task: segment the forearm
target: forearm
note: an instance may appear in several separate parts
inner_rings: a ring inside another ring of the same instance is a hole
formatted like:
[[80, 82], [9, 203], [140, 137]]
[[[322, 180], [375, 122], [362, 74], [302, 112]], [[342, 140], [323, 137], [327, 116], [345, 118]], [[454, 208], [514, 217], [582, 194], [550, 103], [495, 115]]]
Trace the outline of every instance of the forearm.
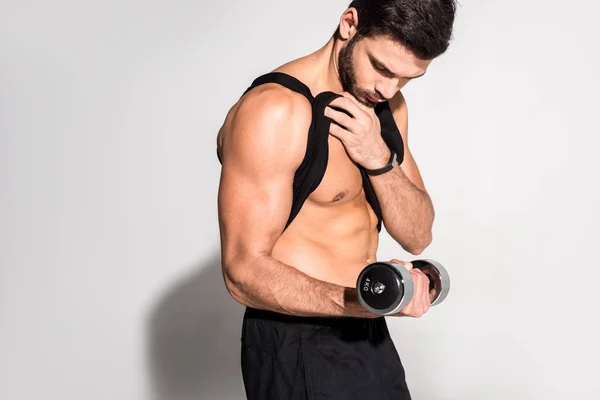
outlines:
[[361, 306], [356, 297], [355, 289], [337, 285], [315, 279], [303, 273], [297, 269], [264, 254], [248, 265], [238, 268], [238, 273], [231, 276], [226, 275], [228, 289], [235, 300], [246, 306], [285, 314], [303, 316], [376, 317]]
[[431, 241], [431, 233], [434, 217], [434, 209], [430, 198], [428, 194], [414, 185], [399, 166], [389, 172], [381, 175], [369, 177], [376, 194], [382, 210], [384, 224], [387, 232], [406, 250], [414, 254], [420, 253]]

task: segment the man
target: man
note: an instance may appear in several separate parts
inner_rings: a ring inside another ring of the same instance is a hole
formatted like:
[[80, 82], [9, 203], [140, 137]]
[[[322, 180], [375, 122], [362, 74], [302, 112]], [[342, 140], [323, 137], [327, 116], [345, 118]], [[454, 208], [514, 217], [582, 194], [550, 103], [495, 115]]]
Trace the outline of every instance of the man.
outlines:
[[[387, 329], [385, 318], [368, 313], [358, 302], [354, 290], [359, 271], [376, 260], [380, 222], [402, 248], [418, 256], [432, 241], [433, 207], [408, 144], [407, 107], [400, 90], [409, 81], [424, 75], [432, 60], [447, 50], [456, 13], [454, 0], [354, 0], [341, 16], [337, 32], [320, 50], [279, 67], [260, 82], [256, 81], [230, 110], [216, 140], [222, 171], [218, 199], [224, 281], [231, 296], [246, 307], [242, 330], [242, 371], [247, 397], [252, 399], [410, 399], [402, 364]], [[315, 130], [325, 119], [327, 128], [325, 167], [323, 176], [303, 175], [305, 181], [316, 182], [294, 211], [301, 188], [301, 171], [307, 170], [321, 147], [315, 145]], [[415, 283], [415, 297], [397, 316], [421, 317], [430, 307], [429, 283], [425, 275], [405, 261]], [[379, 110], [391, 110], [396, 138], [403, 148], [393, 150], [383, 138]], [[320, 93], [338, 93], [322, 109], [315, 105]]]

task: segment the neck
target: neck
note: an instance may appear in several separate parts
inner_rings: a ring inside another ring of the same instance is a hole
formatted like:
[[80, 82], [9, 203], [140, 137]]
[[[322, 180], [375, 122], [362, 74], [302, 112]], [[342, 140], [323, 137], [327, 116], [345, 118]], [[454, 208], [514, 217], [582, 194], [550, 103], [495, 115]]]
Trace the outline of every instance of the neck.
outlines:
[[332, 37], [323, 47], [308, 56], [310, 63], [314, 66], [313, 73], [314, 78], [311, 83], [311, 90], [315, 96], [324, 91], [339, 92], [343, 90], [338, 71], [338, 57], [341, 46], [341, 43]]

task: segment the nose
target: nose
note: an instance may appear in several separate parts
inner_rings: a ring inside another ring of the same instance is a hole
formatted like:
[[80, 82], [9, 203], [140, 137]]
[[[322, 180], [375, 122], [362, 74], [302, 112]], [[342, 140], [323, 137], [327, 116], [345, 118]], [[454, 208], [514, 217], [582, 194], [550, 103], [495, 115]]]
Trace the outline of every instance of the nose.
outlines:
[[388, 100], [392, 98], [396, 93], [399, 89], [398, 85], [390, 83], [384, 84], [385, 83], [381, 83], [377, 85], [376, 84], [375, 90], [378, 94], [383, 100]]

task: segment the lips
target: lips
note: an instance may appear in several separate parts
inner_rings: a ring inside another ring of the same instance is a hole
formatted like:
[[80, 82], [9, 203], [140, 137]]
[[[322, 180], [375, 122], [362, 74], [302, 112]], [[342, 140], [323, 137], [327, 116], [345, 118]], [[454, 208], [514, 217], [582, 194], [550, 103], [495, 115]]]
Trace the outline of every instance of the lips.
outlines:
[[368, 95], [366, 97], [368, 101], [375, 103], [383, 102], [382, 101], [382, 100], [374, 98]]

